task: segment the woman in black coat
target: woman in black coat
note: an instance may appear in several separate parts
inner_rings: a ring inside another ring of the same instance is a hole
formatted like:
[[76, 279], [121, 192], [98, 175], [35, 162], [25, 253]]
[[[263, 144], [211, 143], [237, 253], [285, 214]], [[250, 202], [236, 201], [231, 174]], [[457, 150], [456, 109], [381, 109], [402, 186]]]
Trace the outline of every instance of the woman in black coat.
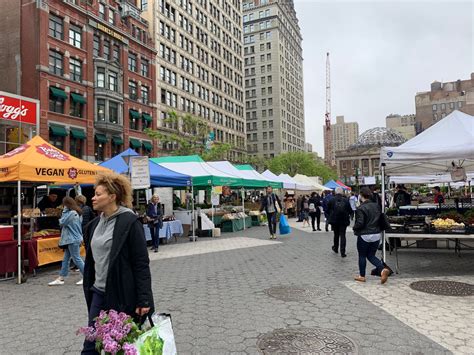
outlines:
[[[143, 228], [136, 215], [127, 207], [131, 206], [132, 194], [130, 183], [125, 177], [117, 174], [99, 175], [96, 182], [95, 194], [92, 200], [94, 209], [100, 212], [100, 216], [96, 218], [87, 226], [84, 241], [86, 245], [86, 255], [83, 286], [89, 315], [89, 326], [93, 326], [94, 318], [98, 316], [101, 310], [114, 310], [125, 313], [139, 320], [141, 316], [153, 311], [153, 298], [151, 286], [151, 277], [148, 253]], [[95, 348], [95, 343], [85, 340], [82, 354], [98, 354]]]

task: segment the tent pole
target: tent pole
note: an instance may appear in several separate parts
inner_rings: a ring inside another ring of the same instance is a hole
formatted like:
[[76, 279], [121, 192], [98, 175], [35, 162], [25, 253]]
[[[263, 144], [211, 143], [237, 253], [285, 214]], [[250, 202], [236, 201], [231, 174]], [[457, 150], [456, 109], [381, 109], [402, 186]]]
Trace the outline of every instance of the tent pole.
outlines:
[[[241, 191], [242, 205], [243, 211], [243, 215], [245, 215], [244, 199], [245, 190], [242, 186]], [[245, 216], [243, 218], [243, 227], [245, 231], [246, 228], [246, 223]]]
[[[385, 213], [385, 163], [381, 163], [381, 173], [382, 181], [381, 186], [382, 196], [381, 200], [382, 204], [382, 212]], [[386, 236], [385, 231], [382, 231], [383, 247], [382, 246], [383, 256], [383, 261], [386, 262]]]
[[192, 214], [192, 241], [194, 242], [196, 241], [195, 232], [195, 219], [194, 202], [194, 187], [195, 186], [191, 185], [191, 196]]
[[21, 236], [22, 222], [21, 209], [22, 211], [21, 204], [21, 181], [17, 181], [17, 224], [18, 222], [17, 229], [17, 234], [18, 232], [17, 241], [18, 271], [18, 275], [17, 284], [21, 284], [22, 271], [21, 268], [22, 261], [21, 256], [21, 242], [22, 238]]

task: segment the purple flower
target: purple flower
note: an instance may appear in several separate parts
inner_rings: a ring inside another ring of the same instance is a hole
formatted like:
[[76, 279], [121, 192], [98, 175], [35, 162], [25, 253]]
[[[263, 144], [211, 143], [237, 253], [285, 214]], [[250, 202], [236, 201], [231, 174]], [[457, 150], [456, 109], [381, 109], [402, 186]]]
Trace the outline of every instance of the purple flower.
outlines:
[[125, 355], [138, 355], [138, 352], [134, 345], [128, 343], [124, 343], [122, 348], [124, 351]]

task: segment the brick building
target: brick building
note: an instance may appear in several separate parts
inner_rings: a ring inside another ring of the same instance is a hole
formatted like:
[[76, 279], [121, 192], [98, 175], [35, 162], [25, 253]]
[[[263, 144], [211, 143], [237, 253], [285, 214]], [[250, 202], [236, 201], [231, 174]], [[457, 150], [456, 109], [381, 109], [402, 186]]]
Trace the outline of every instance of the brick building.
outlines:
[[470, 115], [474, 115], [474, 73], [471, 73], [470, 79], [444, 83], [436, 81], [432, 83], [430, 91], [417, 93], [415, 98], [416, 114], [416, 128], [417, 134], [426, 129], [440, 120], [453, 111], [458, 110]]
[[[1, 5], [8, 9], [0, 14], [1, 51], [0, 60], [1, 74], [5, 79], [0, 84], [0, 89], [40, 100], [40, 135], [54, 145], [78, 157], [91, 161], [103, 161], [131, 146], [141, 154], [156, 154], [156, 147], [152, 141], [142, 130], [148, 127], [156, 128], [155, 58], [156, 52], [149, 34], [147, 21], [142, 18], [134, 1], [96, 0], [4, 0]], [[16, 39], [9, 42], [10, 37]]]

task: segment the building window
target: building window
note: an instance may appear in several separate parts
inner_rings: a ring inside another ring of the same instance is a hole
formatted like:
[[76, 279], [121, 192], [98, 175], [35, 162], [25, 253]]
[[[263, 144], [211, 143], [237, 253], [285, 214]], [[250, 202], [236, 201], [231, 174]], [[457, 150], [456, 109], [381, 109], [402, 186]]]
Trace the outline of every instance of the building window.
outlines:
[[148, 8], [148, 0], [142, 0], [141, 3], [141, 9], [142, 11], [146, 11]]
[[49, 35], [55, 38], [61, 39], [62, 41], [63, 37], [63, 19], [57, 16], [50, 14], [49, 21]]
[[101, 122], [105, 122], [105, 99], [97, 99], [97, 103], [96, 108], [97, 112], [97, 121]]
[[63, 56], [61, 53], [51, 50], [49, 52], [49, 72], [57, 75], [63, 75]]
[[108, 78], [109, 90], [117, 92], [118, 91], [118, 87], [117, 74], [113, 72], [110, 72], [108, 76]]
[[75, 93], [71, 93], [70, 110], [70, 115], [76, 117], [83, 117], [83, 107], [86, 103], [86, 99], [81, 95]]
[[145, 104], [149, 104], [149, 91], [148, 87], [142, 86], [141, 89], [141, 95], [142, 103]]
[[84, 130], [77, 128], [70, 128], [70, 154], [78, 158], [82, 158], [83, 154], [83, 140], [87, 139], [86, 138], [86, 135]]
[[460, 100], [457, 104], [458, 108], [462, 108], [462, 103]]
[[119, 122], [119, 104], [116, 102], [110, 101], [109, 104], [109, 122], [114, 124], [118, 124]]
[[129, 110], [129, 115], [130, 121], [129, 119], [130, 125], [129, 129], [138, 130], [139, 128], [139, 123], [140, 115], [138, 111], [134, 110]]
[[445, 110], [446, 108], [446, 107], [445, 103], [442, 103], [441, 106], [441, 110]]
[[105, 88], [105, 69], [103, 68], [97, 68], [97, 77], [96, 84], [97, 82], [97, 87], [101, 88]]
[[[95, 157], [96, 161], [104, 161], [104, 145], [107, 144], [103, 142], [99, 142], [98, 139], [99, 135], [97, 134], [96, 133], [94, 152], [95, 150]], [[100, 137], [105, 137], [104, 135], [100, 135]]]
[[137, 100], [138, 96], [137, 88], [137, 84], [135, 82], [131, 81], [129, 81], [129, 98], [132, 100]]
[[131, 71], [136, 72], [137, 70], [137, 56], [134, 54], [129, 54], [128, 61], [128, 69]]
[[114, 25], [115, 23], [115, 12], [113, 10], [109, 9], [108, 16], [108, 20], [109, 24]]
[[109, 60], [110, 58], [110, 42], [106, 40], [104, 40], [103, 45], [103, 58]]
[[104, 20], [105, 20], [105, 5], [103, 3], [99, 3], [99, 17]]
[[99, 57], [100, 41], [100, 39], [98, 35], [94, 35], [93, 42], [93, 56], [95, 57]]
[[121, 137], [115, 136], [116, 137], [112, 137], [112, 156], [115, 156], [122, 152], [123, 143], [123, 139]]
[[82, 38], [82, 29], [78, 26], [72, 25], [71, 23], [69, 30], [69, 44], [70, 44], [78, 48], [81, 48]]
[[112, 54], [113, 60], [119, 63], [120, 63], [120, 46], [118, 45], [114, 45]]
[[51, 87], [50, 89], [49, 96], [49, 111], [60, 113], [64, 114], [64, 104], [66, 98], [67, 100], [67, 95], [63, 90], [56, 88]]
[[65, 136], [67, 136], [67, 132], [65, 128], [63, 126], [51, 125], [49, 128], [49, 143], [57, 148], [61, 150], [65, 150], [64, 149]]
[[70, 79], [79, 82], [83, 81], [82, 80], [82, 62], [79, 60], [70, 57], [69, 61]]
[[141, 75], [145, 77], [148, 77], [149, 73], [149, 61], [145, 59], [142, 58], [141, 63]]

